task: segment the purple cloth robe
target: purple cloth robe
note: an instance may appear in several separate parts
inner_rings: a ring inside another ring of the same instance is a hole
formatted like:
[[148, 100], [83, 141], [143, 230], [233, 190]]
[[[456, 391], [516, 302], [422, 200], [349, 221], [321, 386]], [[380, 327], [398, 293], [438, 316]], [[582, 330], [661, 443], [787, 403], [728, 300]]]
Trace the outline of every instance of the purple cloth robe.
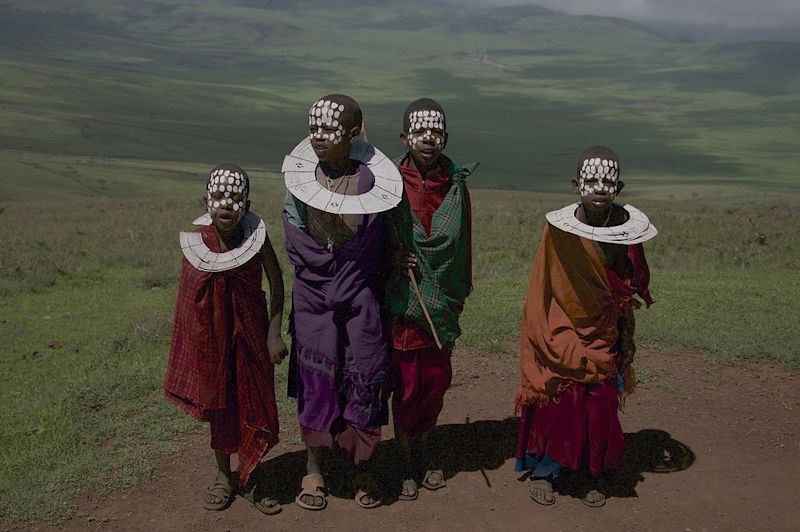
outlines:
[[[297, 398], [299, 423], [304, 427], [321, 432], [334, 432], [334, 423], [339, 419], [360, 429], [373, 430], [388, 422], [389, 361], [388, 342], [381, 316], [378, 283], [378, 269], [384, 257], [385, 235], [385, 216], [381, 213], [365, 215], [352, 239], [330, 251], [307, 234], [290, 223], [284, 212], [285, 246], [290, 260], [295, 267], [290, 325], [293, 342], [290, 362], [289, 395]], [[359, 194], [370, 190], [374, 184], [374, 176], [366, 165], [360, 165]]]

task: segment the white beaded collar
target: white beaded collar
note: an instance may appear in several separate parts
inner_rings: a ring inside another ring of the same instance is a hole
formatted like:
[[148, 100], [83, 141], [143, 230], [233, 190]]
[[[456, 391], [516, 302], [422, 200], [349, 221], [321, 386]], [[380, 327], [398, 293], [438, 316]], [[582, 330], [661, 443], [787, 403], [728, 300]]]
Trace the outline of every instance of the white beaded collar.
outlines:
[[547, 221], [553, 226], [566, 232], [595, 241], [614, 244], [631, 245], [648, 241], [657, 235], [657, 229], [650, 222], [647, 216], [643, 212], [628, 204], [623, 206], [629, 214], [629, 220], [620, 225], [605, 227], [597, 227], [586, 224], [577, 219], [575, 212], [581, 203], [574, 203], [563, 208], [546, 214]]
[[360, 195], [345, 195], [333, 192], [318, 183], [315, 172], [319, 161], [310, 143], [310, 139], [306, 137], [285, 158], [282, 166], [286, 187], [297, 199], [317, 209], [336, 214], [367, 214], [381, 212], [391, 209], [399, 203], [402, 197], [403, 187], [402, 176], [392, 161], [376, 148], [361, 139], [357, 140], [351, 147], [349, 157], [368, 166], [375, 178], [375, 183], [372, 189]]
[[[193, 267], [200, 271], [207, 272], [220, 272], [233, 269], [246, 263], [259, 253], [266, 240], [266, 228], [264, 222], [257, 215], [248, 211], [242, 218], [241, 222], [245, 238], [237, 248], [221, 253], [212, 252], [206, 245], [200, 232], [181, 232], [179, 237], [183, 255]], [[204, 226], [211, 225], [211, 218], [207, 213], [194, 220], [193, 224]]]

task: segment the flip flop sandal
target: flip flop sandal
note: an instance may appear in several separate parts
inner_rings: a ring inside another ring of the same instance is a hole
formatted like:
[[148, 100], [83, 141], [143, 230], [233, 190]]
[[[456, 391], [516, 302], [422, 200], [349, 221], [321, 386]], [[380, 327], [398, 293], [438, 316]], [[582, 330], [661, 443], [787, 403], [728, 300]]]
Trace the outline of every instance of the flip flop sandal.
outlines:
[[[539, 504], [546, 506], [552, 505], [555, 503], [554, 490], [551, 482], [544, 478], [537, 479], [532, 479], [529, 483], [529, 497]], [[535, 490], [541, 492], [540, 494], [535, 493]], [[551, 498], [547, 498], [548, 494]]]
[[353, 479], [353, 486], [356, 492], [354, 498], [356, 502], [361, 508], [368, 509], [375, 509], [383, 504], [382, 495], [373, 477], [367, 473], [362, 473], [356, 475]]
[[[606, 499], [605, 495], [600, 491], [596, 489], [592, 489], [587, 492], [581, 499], [584, 505], [593, 508], [598, 508], [604, 506], [606, 503]], [[591, 501], [586, 498], [592, 493], [597, 493], [602, 496], [599, 500]]]
[[[303, 477], [301, 484], [301, 493], [294, 499], [297, 505], [306, 510], [317, 511], [325, 509], [327, 505], [324, 480], [321, 474], [310, 474]], [[320, 505], [309, 504], [303, 500], [303, 497], [311, 497], [315, 502], [318, 498], [322, 500]]]
[[415, 480], [410, 478], [404, 480], [402, 486], [402, 490], [399, 496], [398, 495], [398, 500], [405, 501], [409, 501], [418, 500], [419, 492], [417, 484]]
[[[439, 469], [433, 466], [427, 470], [421, 483], [426, 489], [433, 491], [446, 487], [446, 481], [444, 475], [443, 470]], [[436, 483], [432, 482], [432, 477], [437, 477], [442, 480]]]
[[234, 493], [235, 487], [234, 489], [235, 481], [230, 483], [234, 485], [228, 485], [218, 481], [216, 481], [208, 487], [206, 495], [211, 495], [221, 500], [218, 502], [210, 502], [204, 499], [204, 509], [212, 511], [219, 511], [227, 509], [230, 505], [235, 497]]
[[258, 486], [256, 485], [250, 490], [245, 492], [241, 492], [242, 497], [249, 501], [257, 510], [267, 515], [274, 515], [279, 513], [283, 510], [278, 501], [266, 496], [257, 498], [256, 493]]

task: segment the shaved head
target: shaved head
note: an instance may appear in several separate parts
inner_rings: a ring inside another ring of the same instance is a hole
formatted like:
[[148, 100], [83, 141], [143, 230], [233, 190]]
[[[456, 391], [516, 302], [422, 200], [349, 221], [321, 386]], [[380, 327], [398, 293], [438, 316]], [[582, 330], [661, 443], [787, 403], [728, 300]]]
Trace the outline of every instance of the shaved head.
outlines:
[[420, 98], [408, 105], [404, 112], [403, 119], [403, 131], [408, 132], [410, 123], [410, 116], [417, 111], [436, 111], [442, 114], [443, 120], [443, 129], [446, 129], [446, 119], [444, 119], [445, 115], [443, 107], [437, 102], [430, 98]]
[[607, 147], [598, 145], [599, 146], [593, 146], [583, 151], [578, 158], [576, 168], [576, 177], [580, 177], [581, 172], [585, 165], [584, 161], [594, 159], [606, 160], [608, 162], [613, 161], [617, 176], [619, 175], [620, 165], [619, 157], [617, 155], [614, 151]]
[[339, 119], [339, 122], [347, 129], [361, 125], [363, 118], [362, 110], [357, 102], [352, 98], [346, 95], [338, 94], [330, 94], [319, 99], [317, 103], [326, 101], [340, 105], [344, 107]]

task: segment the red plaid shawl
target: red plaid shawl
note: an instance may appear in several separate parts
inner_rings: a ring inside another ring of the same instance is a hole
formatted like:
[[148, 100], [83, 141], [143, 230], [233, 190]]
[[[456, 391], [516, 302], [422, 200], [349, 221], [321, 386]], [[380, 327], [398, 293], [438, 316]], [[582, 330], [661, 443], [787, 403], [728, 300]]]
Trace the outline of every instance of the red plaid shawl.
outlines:
[[[226, 414], [238, 416], [240, 431], [239, 456], [241, 480], [244, 484], [259, 461], [278, 440], [278, 416], [274, 393], [274, 367], [269, 361], [267, 345], [268, 312], [265, 294], [261, 287], [262, 263], [259, 254], [242, 266], [228, 271], [214, 273], [200, 272], [184, 259], [180, 278], [170, 354], [164, 385], [165, 396], [198, 420], [209, 421], [213, 411], [226, 410]], [[213, 225], [199, 229], [209, 250], [220, 252], [221, 248]]]

